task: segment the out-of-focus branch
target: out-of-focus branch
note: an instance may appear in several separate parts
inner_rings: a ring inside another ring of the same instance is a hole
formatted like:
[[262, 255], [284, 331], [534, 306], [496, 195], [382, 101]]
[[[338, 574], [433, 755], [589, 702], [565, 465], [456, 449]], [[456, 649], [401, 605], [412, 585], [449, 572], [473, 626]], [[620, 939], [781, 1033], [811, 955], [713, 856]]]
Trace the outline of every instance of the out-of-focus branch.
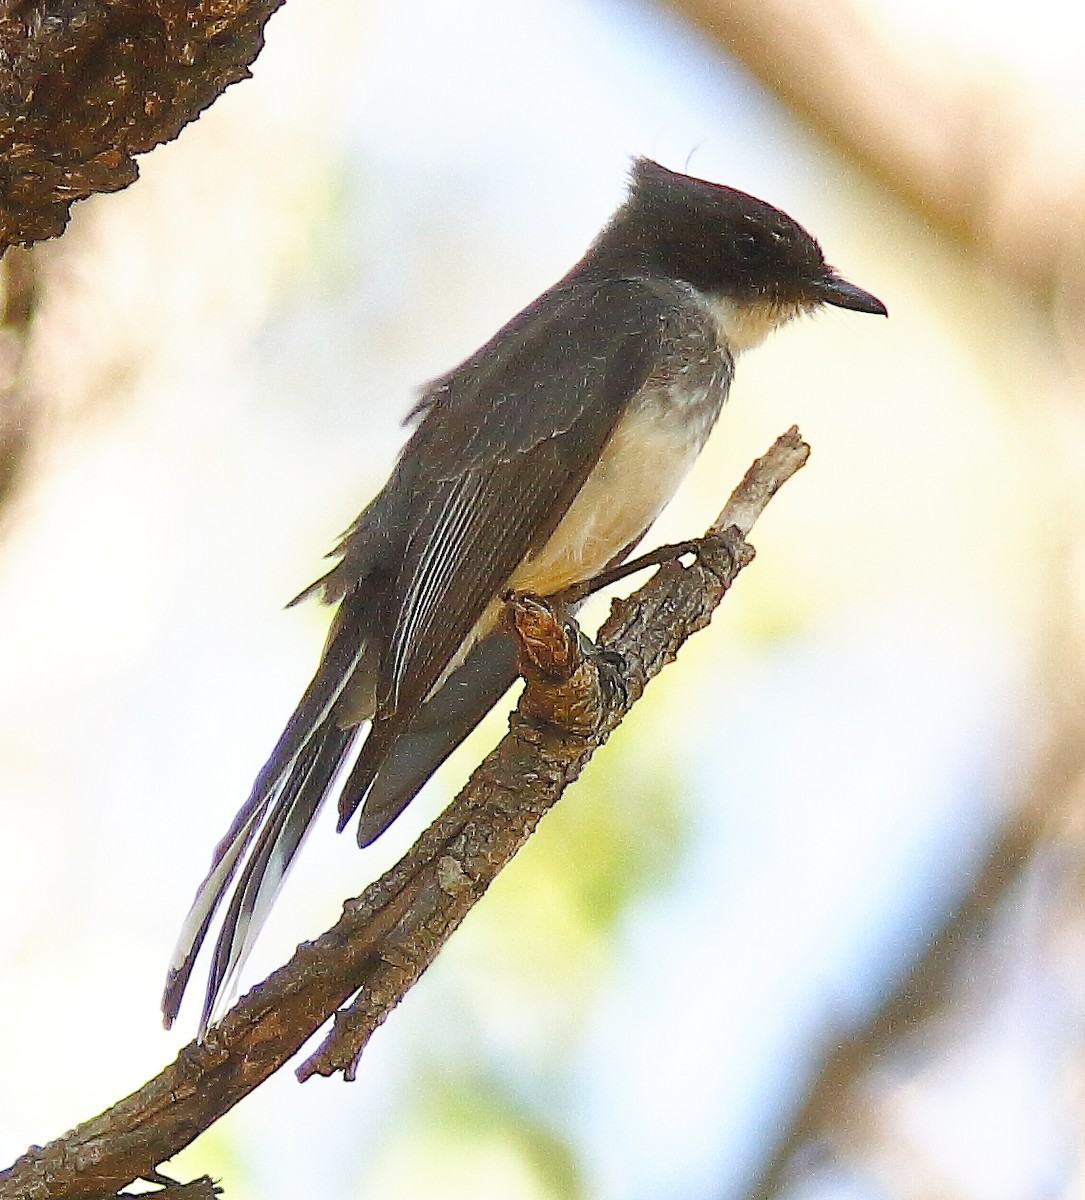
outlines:
[[[937, 45], [912, 23], [892, 28], [883, 11], [855, 0], [671, 0], [818, 134], [876, 176], [930, 224], [972, 248], [1019, 289], [1049, 306], [1067, 350], [1085, 344], [1081, 298], [1085, 293], [1085, 142], [1080, 135], [1081, 120], [1056, 101], [1045, 103], [999, 65]], [[862, 1028], [836, 1032], [804, 1100], [747, 1193], [749, 1200], [765, 1200], [786, 1193], [791, 1172], [802, 1164], [805, 1149], [828, 1144], [843, 1158], [869, 1163], [887, 1138], [878, 1103], [877, 1068], [959, 1008], [963, 958], [982, 947], [1001, 904], [1051, 838], [1052, 830], [1078, 804], [1084, 774], [1080, 694], [1065, 636], [1052, 625], [1051, 677], [1072, 697], [1050, 716], [1055, 732], [1033, 766], [1033, 774], [966, 891], [923, 952]], [[1055, 592], [1047, 604], [1049, 620], [1057, 621], [1066, 603], [1065, 592]], [[891, 1190], [904, 1191], [907, 1186], [895, 1178]], [[1077, 89], [1064, 88], [1069, 106]]]
[[30, 251], [14, 250], [0, 262], [0, 516], [16, 482], [31, 440], [34, 411], [25, 386], [24, 363], [26, 346], [39, 289], [38, 265]]
[[[292, 960], [242, 999], [201, 1042], [191, 1044], [157, 1077], [101, 1115], [45, 1147], [34, 1147], [0, 1176], [0, 1200], [110, 1197], [134, 1179], [155, 1179], [154, 1171], [288, 1060], [327, 1019], [342, 1012], [324, 1045], [299, 1073], [352, 1072], [370, 1035], [418, 978], [457, 925], [657, 674], [693, 632], [705, 626], [726, 590], [753, 553], [743, 539], [776, 490], [804, 465], [810, 451], [794, 427], [752, 466], [709, 532], [708, 551], [689, 568], [670, 562], [628, 600], [616, 602], [598, 637], [603, 667], [585, 660], [561, 630], [546, 622], [545, 607], [523, 606], [517, 619], [528, 683], [508, 735], [480, 766], [459, 796], [398, 864], [347, 906], [338, 924], [315, 942], [301, 945]], [[603, 679], [618, 663], [620, 684]]]
[[1018, 88], [997, 68], [890, 30], [876, 11], [854, 0], [672, 0], [673, 4], [707, 32], [816, 131], [881, 178], [929, 222], [979, 249], [1020, 285], [1046, 301], [1057, 297], [1066, 286], [1068, 271], [1079, 285], [1081, 250], [1085, 245], [1085, 222], [1081, 217], [1085, 154], [1066, 144], [1057, 173], [1044, 168], [1044, 148], [1064, 144], [1065, 138], [1042, 122], [1065, 116], [1039, 104], [1030, 113]]
[[55, 236], [64, 230], [72, 203], [93, 193], [119, 190], [134, 181], [138, 172], [133, 156], [173, 138], [233, 83], [245, 78], [263, 43], [264, 24], [283, 0], [26, 0], [6, 0], [0, 6], [0, 249]]
[[827, 1053], [797, 1113], [791, 1119], [786, 1133], [746, 1193], [747, 1200], [770, 1200], [785, 1193], [795, 1164], [801, 1161], [803, 1147], [815, 1144], [831, 1147], [845, 1157], [873, 1148], [871, 1144], [883, 1131], [869, 1117], [870, 1097], [862, 1094], [861, 1083], [896, 1051], [902, 1050], [925, 1029], [946, 1018], [953, 1011], [956, 977], [962, 973], [962, 958], [981, 947], [1000, 908], [1055, 830], [1070, 822], [1085, 785], [1085, 754], [1078, 712], [1068, 710], [1039, 756], [1037, 767], [1006, 824], [988, 850], [965, 891], [919, 957], [861, 1029], [852, 1031]]

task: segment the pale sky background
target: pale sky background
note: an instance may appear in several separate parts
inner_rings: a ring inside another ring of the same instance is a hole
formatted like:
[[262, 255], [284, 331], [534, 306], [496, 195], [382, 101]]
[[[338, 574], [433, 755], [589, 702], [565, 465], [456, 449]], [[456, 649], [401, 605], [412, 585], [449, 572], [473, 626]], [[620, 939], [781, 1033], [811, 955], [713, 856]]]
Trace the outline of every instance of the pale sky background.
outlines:
[[[136, 187], [79, 206], [46, 309], [67, 354], [37, 362], [51, 433], [0, 550], [0, 626], [4, 631], [0, 742], [2, 1057], [0, 1156], [6, 1160], [98, 1111], [157, 1071], [195, 1031], [196, 1003], [167, 1036], [157, 1006], [171, 946], [208, 859], [313, 668], [327, 618], [316, 606], [282, 611], [390, 468], [415, 387], [464, 356], [575, 260], [621, 198], [629, 157], [637, 152], [765, 197], [811, 228], [840, 272], [887, 302], [888, 323], [834, 310], [786, 331], [743, 361], [718, 435], [654, 537], [690, 536], [704, 528], [750, 460], [795, 421], [815, 452], [754, 532], [758, 555], [708, 633], [697, 637], [367, 1050], [357, 1084], [275, 1077], [174, 1164], [179, 1175], [211, 1170], [234, 1200], [372, 1196], [631, 1199], [737, 1197], [798, 1096], [824, 1039], [861, 1021], [964, 882], [1022, 772], [1040, 703], [1031, 667], [1048, 545], [1028, 536], [1056, 500], [1016, 380], [1049, 370], [1043, 335], [1029, 311], [803, 132], [766, 94], [690, 30], [650, 4], [570, 0], [370, 5], [292, 0], [272, 20], [256, 71], [171, 144], [144, 158]], [[917, 1148], [964, 1197], [1047, 1196], [1067, 1155], [1064, 1122], [1049, 1096], [1059, 1037], [1041, 1020], [1045, 997], [1026, 981], [960, 1050], [960, 1072], [901, 1115]], [[250, 965], [246, 987], [335, 919], [340, 904], [406, 846], [456, 783], [451, 769], [387, 838], [362, 854], [323, 817]], [[885, 9], [924, 38], [969, 39], [974, 5], [903, 6]], [[1017, 55], [1036, 18], [1003, 11], [984, 27], [994, 54]], [[801, 1196], [876, 1197], [875, 1183], [815, 1170]], [[606, 918], [591, 907], [588, 879], [622, 897]], [[1007, 962], [1027, 952], [1027, 917], [1007, 935]]]

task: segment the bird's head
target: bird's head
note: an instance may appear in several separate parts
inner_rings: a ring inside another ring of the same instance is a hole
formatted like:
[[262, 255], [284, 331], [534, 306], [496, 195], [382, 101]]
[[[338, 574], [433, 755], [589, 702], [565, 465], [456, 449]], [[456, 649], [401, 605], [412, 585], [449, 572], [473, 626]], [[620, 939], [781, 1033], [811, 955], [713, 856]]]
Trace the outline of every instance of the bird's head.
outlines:
[[736, 351], [756, 344], [773, 328], [796, 316], [827, 304], [866, 313], [888, 315], [884, 304], [871, 294], [843, 279], [827, 264], [816, 240], [784, 212], [741, 191], [672, 171], [649, 159], [639, 157], [633, 164], [630, 190], [626, 201], [600, 239], [598, 248], [609, 257], [626, 256], [635, 263], [692, 285], [714, 305], [723, 334]]

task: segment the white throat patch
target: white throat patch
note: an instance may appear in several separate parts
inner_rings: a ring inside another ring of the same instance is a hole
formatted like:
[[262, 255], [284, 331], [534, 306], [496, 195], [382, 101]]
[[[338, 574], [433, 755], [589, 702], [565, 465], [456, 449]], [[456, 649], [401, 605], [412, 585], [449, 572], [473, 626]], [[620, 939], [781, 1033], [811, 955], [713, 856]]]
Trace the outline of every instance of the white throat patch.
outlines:
[[736, 354], [759, 345], [770, 333], [804, 311], [804, 307], [798, 304], [784, 304], [768, 300], [759, 303], [739, 302], [724, 297], [714, 297], [707, 300], [716, 322], [720, 339]]

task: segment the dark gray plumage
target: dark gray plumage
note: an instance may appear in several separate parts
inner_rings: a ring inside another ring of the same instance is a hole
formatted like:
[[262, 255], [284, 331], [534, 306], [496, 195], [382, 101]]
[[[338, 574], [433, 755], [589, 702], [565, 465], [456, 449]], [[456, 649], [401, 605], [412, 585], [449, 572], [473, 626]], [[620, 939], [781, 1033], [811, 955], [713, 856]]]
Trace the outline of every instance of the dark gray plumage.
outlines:
[[[629, 197], [578, 265], [458, 367], [429, 386], [412, 415], [418, 422], [385, 487], [357, 519], [336, 550], [337, 564], [308, 591], [338, 606], [321, 663], [240, 813], [219, 847], [178, 942], [163, 1001], [167, 1025], [173, 1020], [215, 911], [230, 896], [214, 953], [203, 1014], [205, 1028], [227, 983], [238, 968], [319, 807], [335, 786], [342, 829], [361, 806], [357, 839], [362, 846], [378, 837], [514, 680], [515, 650], [495, 625], [497, 598], [509, 588], [551, 595], [625, 557], [657, 516], [704, 444], [729, 390], [736, 355], [793, 316], [826, 303], [871, 313], [886, 311], [877, 299], [835, 276], [814, 240], [786, 215], [750, 196], [637, 160]], [[365, 740], [344, 782], [337, 784], [358, 737]]]

